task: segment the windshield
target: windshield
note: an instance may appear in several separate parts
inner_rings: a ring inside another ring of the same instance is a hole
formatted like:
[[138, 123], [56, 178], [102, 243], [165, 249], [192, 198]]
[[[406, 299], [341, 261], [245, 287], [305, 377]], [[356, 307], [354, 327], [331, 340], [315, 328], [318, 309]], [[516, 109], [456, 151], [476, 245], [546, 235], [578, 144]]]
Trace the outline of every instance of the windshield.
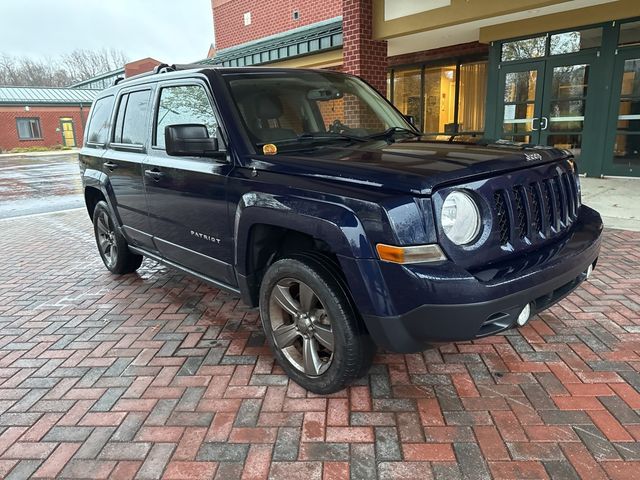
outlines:
[[416, 135], [415, 129], [374, 90], [358, 78], [332, 72], [301, 71], [272, 72], [228, 73], [224, 76], [251, 140], [260, 152], [265, 144], [275, 144], [279, 148], [295, 148], [308, 143], [314, 145], [339, 141], [358, 142], [372, 140], [381, 136], [390, 137], [397, 135]]

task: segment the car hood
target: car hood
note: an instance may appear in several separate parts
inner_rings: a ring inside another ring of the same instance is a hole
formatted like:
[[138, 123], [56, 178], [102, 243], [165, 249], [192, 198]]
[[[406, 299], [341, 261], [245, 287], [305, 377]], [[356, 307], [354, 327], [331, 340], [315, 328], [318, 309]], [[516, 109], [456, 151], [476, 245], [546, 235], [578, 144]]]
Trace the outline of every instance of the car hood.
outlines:
[[437, 187], [471, 181], [558, 160], [570, 155], [567, 151], [546, 147], [528, 147], [498, 144], [485, 145], [430, 141], [418, 139], [394, 142], [376, 141], [345, 146], [333, 144], [303, 151], [283, 151], [274, 155], [253, 156], [251, 168], [369, 186], [421, 195], [430, 195]]

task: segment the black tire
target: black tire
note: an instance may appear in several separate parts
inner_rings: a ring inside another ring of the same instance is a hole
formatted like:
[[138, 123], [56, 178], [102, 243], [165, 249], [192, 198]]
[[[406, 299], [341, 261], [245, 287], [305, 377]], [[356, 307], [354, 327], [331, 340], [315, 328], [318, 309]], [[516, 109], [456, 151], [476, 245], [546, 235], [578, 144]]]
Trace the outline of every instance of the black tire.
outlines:
[[99, 252], [103, 262], [109, 271], [115, 274], [125, 274], [134, 272], [139, 268], [143, 260], [143, 256], [131, 252], [125, 239], [118, 230], [115, 225], [110, 209], [105, 201], [99, 201], [94, 210], [93, 217], [94, 233]]
[[[264, 275], [260, 290], [260, 314], [266, 337], [279, 364], [294, 381], [309, 391], [319, 394], [329, 394], [344, 388], [368, 372], [375, 353], [375, 345], [366, 331], [349, 297], [344, 283], [330, 261], [324, 261], [312, 254], [281, 259], [273, 263]], [[291, 300], [287, 305], [300, 307], [302, 314], [292, 307], [293, 314], [283, 306], [283, 291], [285, 297]], [[302, 305], [309, 304], [310, 293], [301, 294], [303, 289], [312, 292], [315, 297], [310, 303], [316, 306], [305, 309]], [[316, 355], [308, 354], [312, 349], [311, 345], [317, 346]], [[327, 330], [331, 330], [332, 342], [328, 342]], [[308, 361], [308, 357], [317, 359], [321, 362]], [[279, 333], [274, 335], [274, 325]], [[331, 351], [326, 345], [333, 346]]]

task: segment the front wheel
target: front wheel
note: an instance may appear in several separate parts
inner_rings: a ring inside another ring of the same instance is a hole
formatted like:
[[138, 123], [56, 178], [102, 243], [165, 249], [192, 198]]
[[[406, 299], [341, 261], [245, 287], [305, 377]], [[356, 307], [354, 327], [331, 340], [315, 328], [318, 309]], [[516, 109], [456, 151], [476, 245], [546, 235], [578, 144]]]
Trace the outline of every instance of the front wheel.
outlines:
[[109, 207], [105, 201], [99, 201], [95, 207], [93, 216], [94, 232], [99, 252], [102, 259], [107, 269], [116, 274], [125, 274], [133, 272], [142, 264], [143, 256], [130, 252], [126, 240], [115, 227], [115, 223], [112, 217]]
[[343, 284], [331, 268], [312, 257], [283, 258], [270, 266], [263, 279], [260, 291], [260, 314], [267, 338], [278, 362], [291, 378], [309, 391], [320, 394], [332, 393], [345, 387], [369, 370], [375, 351], [375, 346], [363, 327], [348, 298]]

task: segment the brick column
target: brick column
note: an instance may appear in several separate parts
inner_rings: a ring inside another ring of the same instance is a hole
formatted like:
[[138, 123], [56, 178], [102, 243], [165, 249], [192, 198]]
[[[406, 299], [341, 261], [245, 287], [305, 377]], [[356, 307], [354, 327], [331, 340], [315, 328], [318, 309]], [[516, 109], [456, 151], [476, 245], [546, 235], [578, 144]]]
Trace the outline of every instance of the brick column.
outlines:
[[385, 96], [386, 92], [387, 56], [387, 41], [376, 41], [372, 39], [373, 7], [373, 0], [343, 0], [343, 71], [360, 76]]

